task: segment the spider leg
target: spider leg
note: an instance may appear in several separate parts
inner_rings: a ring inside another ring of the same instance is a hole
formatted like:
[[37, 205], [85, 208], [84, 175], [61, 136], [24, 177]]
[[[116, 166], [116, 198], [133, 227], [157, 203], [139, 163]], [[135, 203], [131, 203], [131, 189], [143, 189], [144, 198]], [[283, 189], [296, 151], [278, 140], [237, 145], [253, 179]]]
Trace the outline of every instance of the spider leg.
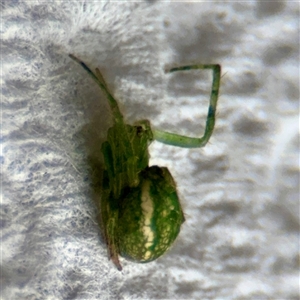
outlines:
[[213, 71], [213, 78], [208, 111], [205, 130], [204, 134], [201, 138], [197, 138], [189, 137], [167, 132], [154, 129], [152, 129], [154, 137], [154, 139], [166, 144], [187, 148], [193, 148], [204, 147], [209, 140], [212, 134], [214, 128], [217, 103], [219, 93], [221, 73], [221, 66], [218, 64], [202, 64], [200, 65], [194, 65], [178, 67], [170, 69], [169, 72], [184, 71], [195, 69], [209, 69]]
[[110, 105], [114, 120], [117, 123], [123, 122], [123, 116], [120, 111], [116, 100], [115, 99], [109, 91], [107, 87], [107, 85], [99, 69], [97, 67], [96, 72], [96, 74], [92, 72], [90, 68], [83, 62], [72, 54], [68, 54], [70, 55], [68, 56], [81, 65], [100, 87], [107, 97]]

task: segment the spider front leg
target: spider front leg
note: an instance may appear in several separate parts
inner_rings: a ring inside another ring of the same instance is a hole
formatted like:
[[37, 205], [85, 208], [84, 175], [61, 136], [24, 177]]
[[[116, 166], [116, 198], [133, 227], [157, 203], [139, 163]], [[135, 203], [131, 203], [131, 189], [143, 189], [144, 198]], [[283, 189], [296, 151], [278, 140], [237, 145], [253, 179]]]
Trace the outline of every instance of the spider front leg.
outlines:
[[92, 72], [90, 68], [83, 62], [75, 56], [73, 54], [69, 54], [69, 57], [79, 64], [80, 64], [99, 86], [106, 96], [112, 112], [114, 122], [117, 123], [122, 123], [124, 122], [122, 113], [120, 111], [117, 102], [114, 98], [110, 92], [107, 87], [107, 85], [103, 77], [103, 76], [98, 68], [96, 68], [96, 74]]
[[206, 123], [205, 131], [204, 135], [200, 138], [196, 138], [184, 136], [155, 129], [152, 129], [154, 138], [156, 140], [166, 144], [187, 148], [196, 148], [205, 146], [209, 140], [212, 134], [214, 128], [217, 103], [219, 92], [221, 73], [221, 66], [218, 64], [205, 64], [201, 65], [194, 65], [178, 67], [170, 69], [169, 72], [183, 71], [195, 69], [211, 69], [213, 72], [213, 76], [211, 92], [207, 118]]

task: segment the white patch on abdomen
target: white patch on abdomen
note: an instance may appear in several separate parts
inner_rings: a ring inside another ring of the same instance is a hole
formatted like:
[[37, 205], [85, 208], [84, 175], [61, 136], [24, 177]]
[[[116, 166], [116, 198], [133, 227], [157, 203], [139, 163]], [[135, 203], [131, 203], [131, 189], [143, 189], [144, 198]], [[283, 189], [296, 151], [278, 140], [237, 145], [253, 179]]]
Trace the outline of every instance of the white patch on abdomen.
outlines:
[[[151, 219], [153, 215], [154, 210], [153, 206], [153, 202], [150, 196], [150, 181], [145, 181], [142, 188], [142, 194], [141, 201], [142, 199], [141, 205], [144, 218], [144, 223], [142, 224], [143, 228], [143, 233], [146, 241], [145, 246], [147, 248], [151, 247], [153, 243], [154, 239], [154, 233], [151, 228]], [[145, 260], [151, 257], [151, 251], [147, 251], [145, 254], [144, 258]]]

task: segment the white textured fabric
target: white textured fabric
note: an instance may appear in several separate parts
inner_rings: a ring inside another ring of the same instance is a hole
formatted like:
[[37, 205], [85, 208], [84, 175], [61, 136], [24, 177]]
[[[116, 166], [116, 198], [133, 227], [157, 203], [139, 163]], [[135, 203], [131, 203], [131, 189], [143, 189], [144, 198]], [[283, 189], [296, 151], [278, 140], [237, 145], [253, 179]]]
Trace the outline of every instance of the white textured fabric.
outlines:
[[[1, 299], [261, 299], [298, 299], [299, 293], [299, 39], [299, 3], [290, 1], [273, 1], [176, 3], [153, 1], [136, 2], [64, 1], [28, 1], [1, 1], [1, 42], [2, 186], [1, 221]], [[216, 128], [209, 144], [203, 149], [185, 149], [154, 143], [150, 146], [152, 164], [169, 167], [176, 181], [186, 219], [179, 236], [171, 250], [157, 261], [147, 264], [138, 264], [121, 259], [124, 270], [120, 273], [107, 258], [107, 253], [97, 225], [93, 198], [102, 195], [95, 187], [90, 161], [101, 157], [100, 146], [110, 124], [110, 113], [104, 95], [82, 68], [67, 56], [72, 52], [93, 68], [100, 67], [113, 94], [118, 100], [128, 122], [148, 118], [155, 127], [187, 135], [200, 136], [204, 127], [211, 76], [209, 71], [166, 74], [163, 69], [173, 66], [198, 63], [221, 63], [223, 73]]]

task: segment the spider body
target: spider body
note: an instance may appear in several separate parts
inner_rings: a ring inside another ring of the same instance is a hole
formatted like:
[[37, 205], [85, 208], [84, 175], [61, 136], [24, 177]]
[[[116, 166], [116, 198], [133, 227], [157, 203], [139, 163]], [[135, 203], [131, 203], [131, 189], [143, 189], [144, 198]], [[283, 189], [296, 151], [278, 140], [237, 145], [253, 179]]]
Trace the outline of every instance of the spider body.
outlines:
[[102, 193], [100, 206], [101, 222], [104, 235], [108, 248], [110, 257], [119, 270], [122, 269], [119, 259], [119, 255], [138, 262], [144, 263], [152, 261], [165, 253], [173, 243], [179, 233], [181, 225], [184, 221], [184, 217], [177, 193], [175, 181], [167, 168], [156, 166], [149, 166], [149, 158], [148, 147], [151, 141], [155, 139], [164, 143], [176, 146], [189, 148], [205, 146], [212, 134], [215, 122], [215, 115], [219, 89], [221, 69], [219, 65], [203, 65], [185, 66], [171, 69], [170, 72], [198, 69], [211, 69], [213, 73], [213, 80], [205, 132], [202, 138], [188, 137], [162, 131], [151, 128], [149, 121], [145, 120], [140, 121], [133, 125], [126, 124], [116, 101], [109, 91], [101, 73], [97, 68], [95, 74], [82, 62], [71, 54], [70, 57], [81, 65], [97, 83], [106, 95], [110, 105], [113, 117], [113, 126], [108, 130], [107, 139], [102, 146], [102, 151], [105, 167], [102, 186]]

